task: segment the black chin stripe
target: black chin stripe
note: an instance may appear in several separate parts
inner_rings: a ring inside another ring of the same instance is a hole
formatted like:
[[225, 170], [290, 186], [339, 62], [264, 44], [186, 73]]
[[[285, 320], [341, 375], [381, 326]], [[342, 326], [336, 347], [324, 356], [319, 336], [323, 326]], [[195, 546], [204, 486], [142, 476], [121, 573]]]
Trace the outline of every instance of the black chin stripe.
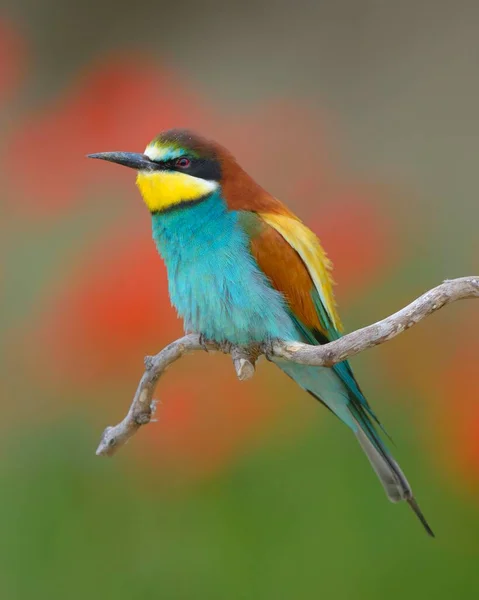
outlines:
[[201, 197], [191, 200], [181, 201], [178, 203], [169, 206], [161, 210], [150, 211], [152, 215], [156, 215], [165, 214], [171, 212], [183, 210], [189, 208], [202, 202], [206, 200], [211, 197], [212, 193], [201, 196]]

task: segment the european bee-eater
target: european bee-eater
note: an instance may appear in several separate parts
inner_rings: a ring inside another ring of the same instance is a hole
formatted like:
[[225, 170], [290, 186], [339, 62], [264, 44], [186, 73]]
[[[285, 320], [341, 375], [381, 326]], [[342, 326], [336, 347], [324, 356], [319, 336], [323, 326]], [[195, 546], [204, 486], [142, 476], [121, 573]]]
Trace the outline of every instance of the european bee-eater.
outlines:
[[[218, 144], [186, 130], [175, 129], [163, 132], [148, 145], [144, 153], [112, 152], [89, 155], [137, 170], [136, 183], [152, 216], [153, 239], [167, 267], [170, 298], [187, 330], [199, 333], [207, 340], [243, 345], [277, 339], [298, 341], [310, 344], [323, 344], [340, 337], [341, 325], [332, 290], [331, 265], [317, 237], [283, 204], [257, 184], [238, 164], [230, 152]], [[306, 366], [274, 358], [276, 365], [299, 385], [327, 407], [354, 432], [392, 502], [407, 500], [429, 534], [434, 535], [414, 498], [408, 481], [376, 431], [379, 422], [359, 387], [348, 362], [344, 361], [331, 368]]]

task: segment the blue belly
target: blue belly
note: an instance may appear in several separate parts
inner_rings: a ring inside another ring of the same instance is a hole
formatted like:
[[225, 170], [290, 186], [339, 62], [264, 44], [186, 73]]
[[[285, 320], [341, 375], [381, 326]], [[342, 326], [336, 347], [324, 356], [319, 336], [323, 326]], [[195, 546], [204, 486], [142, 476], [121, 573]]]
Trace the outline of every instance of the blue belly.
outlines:
[[208, 339], [219, 341], [226, 340], [236, 344], [244, 344], [264, 341], [272, 338], [297, 339], [295, 327], [289, 316], [282, 294], [273, 289], [265, 275], [261, 272], [249, 249], [249, 238], [238, 223], [238, 213], [228, 210], [220, 194], [214, 194], [207, 200], [178, 209], [153, 215], [153, 238], [165, 262], [168, 272], [170, 298], [178, 313], [184, 320], [185, 330], [201, 333]]

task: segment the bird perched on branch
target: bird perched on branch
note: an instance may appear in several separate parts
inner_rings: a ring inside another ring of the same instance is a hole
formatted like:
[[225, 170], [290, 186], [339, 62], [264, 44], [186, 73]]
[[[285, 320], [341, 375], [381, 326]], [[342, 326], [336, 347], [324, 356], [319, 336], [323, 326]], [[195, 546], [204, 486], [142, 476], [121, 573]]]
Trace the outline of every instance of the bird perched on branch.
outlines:
[[[187, 130], [164, 131], [148, 145], [144, 153], [110, 152], [88, 155], [136, 169], [136, 181], [144, 201], [152, 216], [153, 239], [167, 267], [170, 297], [187, 330], [199, 333], [207, 340], [243, 345], [277, 339], [322, 345], [340, 336], [341, 326], [332, 290], [331, 265], [317, 237], [287, 207], [257, 184], [240, 166], [225, 148]], [[279, 368], [329, 409], [354, 432], [392, 502], [407, 500], [429, 534], [433, 534], [414, 497], [409, 483], [377, 432], [378, 420], [360, 389], [348, 362], [339, 363], [331, 368], [302, 365], [273, 358]]]

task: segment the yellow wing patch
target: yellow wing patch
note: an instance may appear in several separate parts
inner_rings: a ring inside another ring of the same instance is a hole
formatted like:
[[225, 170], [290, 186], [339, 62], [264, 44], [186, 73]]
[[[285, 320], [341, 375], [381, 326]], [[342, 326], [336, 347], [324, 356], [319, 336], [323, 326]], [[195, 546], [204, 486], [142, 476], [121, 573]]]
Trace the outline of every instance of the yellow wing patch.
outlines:
[[333, 292], [333, 282], [331, 274], [332, 264], [322, 247], [317, 236], [298, 219], [288, 215], [265, 213], [260, 213], [261, 218], [278, 232], [296, 251], [300, 256], [307, 268], [317, 290], [320, 298], [334, 326], [338, 331], [342, 331], [342, 325], [337, 310]]
[[209, 181], [176, 171], [168, 171], [139, 171], [136, 182], [145, 203], [151, 212], [155, 212], [164, 210], [180, 203], [199, 199], [209, 194], [217, 188], [218, 184], [214, 181]]

